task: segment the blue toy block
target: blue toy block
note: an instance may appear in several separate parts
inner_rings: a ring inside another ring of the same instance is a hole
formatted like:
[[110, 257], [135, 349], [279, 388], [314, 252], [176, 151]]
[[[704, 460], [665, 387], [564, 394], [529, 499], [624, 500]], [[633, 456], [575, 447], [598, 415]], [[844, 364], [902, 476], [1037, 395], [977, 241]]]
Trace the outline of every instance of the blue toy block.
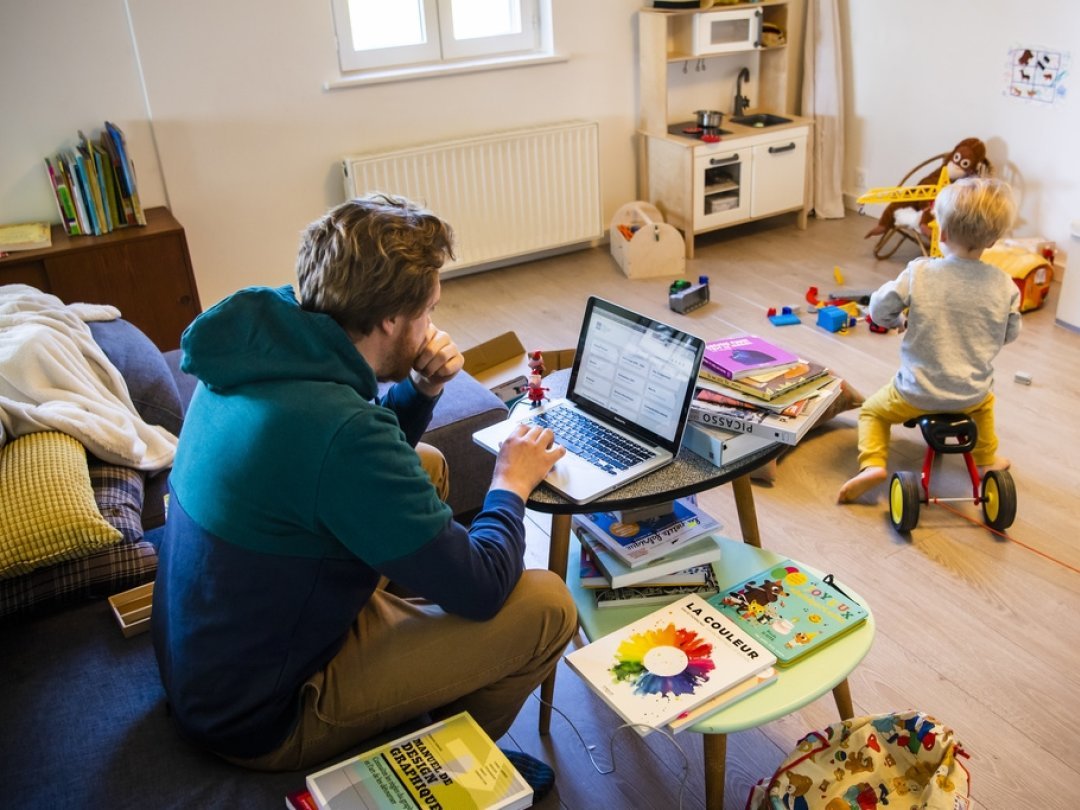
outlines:
[[769, 317], [770, 322], [775, 326], [779, 326], [799, 324], [801, 323], [800, 318], [794, 314], [789, 312], [770, 316]]
[[840, 308], [835, 306], [827, 306], [818, 308], [817, 315], [817, 325], [833, 333], [838, 332], [846, 328], [849, 316], [847, 312]]

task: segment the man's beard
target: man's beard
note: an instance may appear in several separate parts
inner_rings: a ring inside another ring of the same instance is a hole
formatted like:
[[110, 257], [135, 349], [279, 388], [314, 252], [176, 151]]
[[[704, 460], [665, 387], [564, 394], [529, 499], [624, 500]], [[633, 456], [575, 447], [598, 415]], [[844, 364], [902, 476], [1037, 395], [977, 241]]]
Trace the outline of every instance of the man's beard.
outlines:
[[409, 344], [407, 335], [401, 335], [392, 346], [385, 371], [379, 377], [380, 381], [401, 381], [407, 377], [412, 368], [418, 353], [418, 348]]

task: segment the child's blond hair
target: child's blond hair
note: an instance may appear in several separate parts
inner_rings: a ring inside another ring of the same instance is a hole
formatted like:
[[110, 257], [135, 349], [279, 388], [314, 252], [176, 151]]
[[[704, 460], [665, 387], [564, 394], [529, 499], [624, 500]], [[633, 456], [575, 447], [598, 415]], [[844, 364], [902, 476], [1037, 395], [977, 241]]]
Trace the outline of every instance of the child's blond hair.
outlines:
[[989, 247], [1012, 228], [1017, 213], [1010, 186], [1001, 180], [989, 178], [968, 177], [946, 186], [937, 196], [934, 203], [934, 213], [942, 233], [947, 234], [947, 241], [952, 244], [973, 249]]

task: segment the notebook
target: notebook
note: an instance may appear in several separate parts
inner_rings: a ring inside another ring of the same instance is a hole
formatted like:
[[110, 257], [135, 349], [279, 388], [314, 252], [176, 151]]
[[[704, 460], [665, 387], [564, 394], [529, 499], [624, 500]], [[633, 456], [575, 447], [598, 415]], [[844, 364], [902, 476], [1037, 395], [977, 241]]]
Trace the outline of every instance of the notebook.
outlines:
[[544, 481], [573, 503], [585, 504], [672, 461], [679, 451], [704, 349], [703, 339], [600, 298], [589, 297], [565, 398], [544, 403], [539, 409], [520, 405], [508, 420], [475, 432], [474, 442], [496, 454], [502, 441], [523, 421], [553, 428], [557, 441], [569, 451], [553, 468]]

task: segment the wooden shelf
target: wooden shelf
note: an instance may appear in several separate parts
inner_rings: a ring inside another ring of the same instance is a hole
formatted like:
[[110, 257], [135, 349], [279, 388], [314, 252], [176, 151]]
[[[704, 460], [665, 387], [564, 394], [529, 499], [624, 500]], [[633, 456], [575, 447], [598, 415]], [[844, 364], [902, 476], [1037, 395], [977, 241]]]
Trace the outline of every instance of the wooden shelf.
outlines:
[[67, 304], [81, 302], [115, 305], [122, 317], [137, 326], [163, 351], [179, 348], [181, 333], [201, 311], [184, 230], [165, 207], [146, 209], [147, 225], [124, 228], [99, 236], [69, 236], [59, 224], [52, 227], [52, 246], [44, 249], [14, 253], [0, 259], [0, 284], [23, 283], [56, 296]]

